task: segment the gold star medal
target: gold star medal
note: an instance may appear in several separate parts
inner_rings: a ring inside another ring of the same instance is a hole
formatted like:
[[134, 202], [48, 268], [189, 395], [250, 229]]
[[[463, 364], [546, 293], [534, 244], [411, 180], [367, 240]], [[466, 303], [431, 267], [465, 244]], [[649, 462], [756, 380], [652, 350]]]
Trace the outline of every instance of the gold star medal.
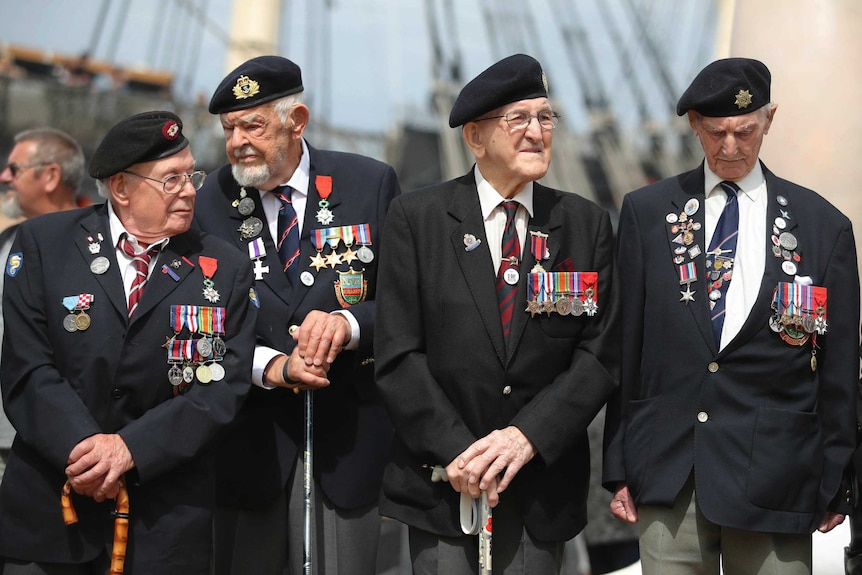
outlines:
[[752, 96], [748, 90], [740, 90], [735, 97], [735, 103], [738, 107], [738, 109], [744, 109], [748, 107], [752, 102]]

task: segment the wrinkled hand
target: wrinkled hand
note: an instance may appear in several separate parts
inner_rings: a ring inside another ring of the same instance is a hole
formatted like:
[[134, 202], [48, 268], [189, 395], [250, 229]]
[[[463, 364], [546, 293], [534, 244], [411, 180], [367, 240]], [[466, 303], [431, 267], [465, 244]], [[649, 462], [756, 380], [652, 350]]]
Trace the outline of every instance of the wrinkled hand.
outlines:
[[99, 502], [116, 497], [119, 490], [119, 480], [124, 473], [134, 467], [134, 461], [130, 452], [121, 436], [117, 434], [97, 434], [83, 440], [71, 450], [67, 463], [66, 474], [74, 491], [79, 494], [91, 497]]
[[[326, 364], [319, 366], [310, 366], [300, 359], [294, 356], [281, 355], [272, 360], [264, 373], [264, 382], [273, 387], [283, 387], [296, 390], [315, 389], [330, 385], [327, 375], [330, 365]], [[283, 377], [285, 363], [287, 363], [288, 382]]]
[[837, 513], [827, 511], [817, 530], [825, 534], [844, 522], [845, 516]]
[[502, 430], [496, 430], [475, 442], [470, 446], [446, 467], [450, 483], [456, 491], [469, 493], [471, 497], [478, 498], [482, 491], [487, 491], [489, 503], [493, 508], [499, 501], [499, 494], [505, 490], [521, 468], [535, 456], [535, 449], [528, 439], [517, 427], [510, 426]]
[[610, 504], [610, 510], [613, 516], [628, 523], [636, 523], [638, 519], [637, 510], [626, 483], [620, 483], [617, 487], [613, 498]]
[[313, 310], [305, 318], [294, 336], [297, 341], [297, 345], [295, 350], [308, 366], [314, 366], [318, 367], [333, 363], [339, 354], [350, 341], [351, 337], [351, 329], [348, 321], [342, 314], [332, 314], [317, 310]]

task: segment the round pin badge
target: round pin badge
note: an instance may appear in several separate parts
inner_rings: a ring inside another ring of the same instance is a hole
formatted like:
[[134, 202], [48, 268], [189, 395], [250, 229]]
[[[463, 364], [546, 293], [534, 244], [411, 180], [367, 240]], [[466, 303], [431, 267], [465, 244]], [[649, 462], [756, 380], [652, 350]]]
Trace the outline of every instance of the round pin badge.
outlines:
[[785, 260], [782, 264], [782, 269], [784, 273], [791, 276], [796, 275], [797, 271], [797, 267], [795, 263], [789, 260]]
[[311, 272], [306, 270], [300, 274], [300, 280], [302, 284], [308, 287], [312, 286], [314, 284], [315, 280], [314, 276]]
[[518, 283], [519, 278], [519, 274], [518, 270], [510, 267], [505, 271], [503, 276], [506, 283], [510, 285], [514, 285]]
[[779, 216], [775, 218], [774, 222], [775, 228], [776, 226], [779, 230], [783, 230], [787, 227], [787, 223], [785, 219]]
[[686, 203], [684, 207], [684, 211], [686, 215], [691, 216], [695, 214], [699, 209], [699, 200], [696, 198], [690, 198]]
[[104, 274], [108, 270], [110, 266], [110, 262], [107, 257], [103, 256], [99, 256], [92, 261], [90, 265], [91, 272], [98, 275]]
[[666, 219], [667, 223], [672, 224], [676, 223], [678, 220], [678, 216], [674, 213], [669, 213], [666, 215]]
[[783, 196], [779, 195], [776, 198], [777, 203], [781, 206], [785, 208], [788, 204], [788, 200]]

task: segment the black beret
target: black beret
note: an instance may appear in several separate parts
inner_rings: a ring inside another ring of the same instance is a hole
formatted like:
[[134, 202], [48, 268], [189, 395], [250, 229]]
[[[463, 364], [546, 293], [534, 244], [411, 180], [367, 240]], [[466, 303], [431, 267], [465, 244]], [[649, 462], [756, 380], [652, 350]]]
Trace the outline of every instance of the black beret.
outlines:
[[745, 58], [728, 58], [713, 62], [705, 67], [694, 79], [677, 104], [677, 114], [681, 116], [691, 109], [707, 117], [727, 117], [748, 114], [760, 108], [770, 102], [770, 87], [771, 75], [767, 67], [761, 61]]
[[284, 57], [268, 55], [254, 58], [247, 61], [228, 74], [217, 87], [210, 101], [208, 109], [211, 114], [219, 114], [251, 108], [282, 97], [301, 92], [303, 88], [300, 67]]
[[457, 98], [450, 113], [449, 126], [453, 128], [473, 120], [486, 113], [507, 104], [521, 100], [548, 97], [547, 80], [539, 62], [532, 57], [522, 54], [516, 54], [499, 61], [488, 68], [464, 86]]
[[96, 179], [103, 179], [118, 173], [135, 164], [151, 161], [171, 156], [187, 147], [190, 143], [182, 133], [182, 121], [176, 114], [166, 111], [152, 111], [138, 114], [122, 120], [111, 128], [100, 143], [89, 163], [89, 175]]

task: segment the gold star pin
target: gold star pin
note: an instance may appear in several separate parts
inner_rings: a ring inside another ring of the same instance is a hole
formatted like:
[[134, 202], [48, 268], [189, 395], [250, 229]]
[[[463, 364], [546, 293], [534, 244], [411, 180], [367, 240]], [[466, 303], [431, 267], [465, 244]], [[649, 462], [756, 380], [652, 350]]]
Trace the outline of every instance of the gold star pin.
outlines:
[[350, 247], [346, 247], [348, 248], [340, 255], [344, 258], [344, 262], [350, 264], [355, 260], [359, 258], [354, 251]]
[[740, 90], [736, 96], [735, 102], [739, 109], [743, 109], [748, 107], [752, 102], [752, 96], [748, 90]]
[[330, 266], [334, 269], [338, 265], [342, 263], [341, 255], [333, 251], [333, 252], [326, 256], [326, 264]]
[[314, 256], [310, 257], [311, 261], [311, 267], [314, 267], [318, 272], [322, 268], [327, 266], [326, 261], [319, 251]]

